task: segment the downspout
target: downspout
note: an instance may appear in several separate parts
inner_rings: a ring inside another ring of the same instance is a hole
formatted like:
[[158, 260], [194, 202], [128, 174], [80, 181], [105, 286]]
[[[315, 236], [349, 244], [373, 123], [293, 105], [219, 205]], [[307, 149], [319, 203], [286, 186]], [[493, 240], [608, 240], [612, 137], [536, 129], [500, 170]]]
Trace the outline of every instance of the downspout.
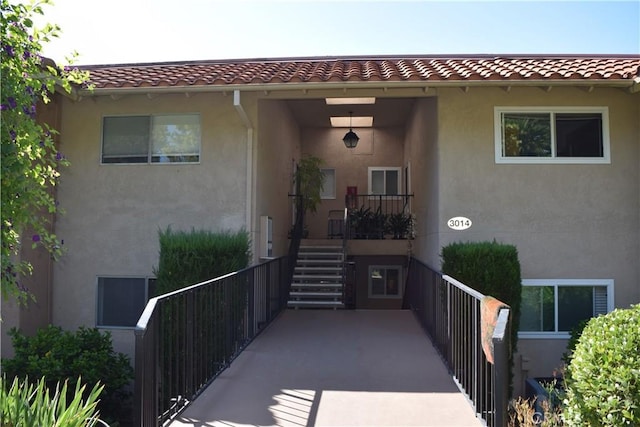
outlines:
[[246, 165], [246, 192], [245, 215], [245, 226], [250, 238], [250, 245], [254, 260], [256, 259], [256, 251], [255, 244], [256, 240], [255, 231], [253, 225], [253, 209], [254, 203], [253, 180], [253, 133], [254, 129], [250, 119], [241, 103], [240, 92], [237, 88], [234, 92], [233, 104], [247, 130], [247, 142]]

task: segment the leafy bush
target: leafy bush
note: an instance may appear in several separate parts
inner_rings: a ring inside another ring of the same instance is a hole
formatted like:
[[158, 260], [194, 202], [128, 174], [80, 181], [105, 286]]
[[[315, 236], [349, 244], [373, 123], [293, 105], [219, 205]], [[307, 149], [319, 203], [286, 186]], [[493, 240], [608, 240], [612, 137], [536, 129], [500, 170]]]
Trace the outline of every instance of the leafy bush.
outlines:
[[[4, 372], [8, 378], [45, 378], [45, 384], [49, 390], [55, 390], [56, 385], [70, 379], [74, 383], [81, 377], [84, 384], [92, 388], [99, 383], [104, 385], [104, 390], [98, 407], [105, 420], [112, 421], [130, 417], [130, 392], [125, 389], [133, 378], [133, 371], [128, 356], [113, 352], [110, 332], [101, 333], [97, 328], [80, 328], [74, 333], [51, 325], [39, 330], [35, 336], [27, 337], [14, 328], [9, 331], [16, 356], [12, 359], [3, 359], [2, 364]], [[70, 395], [66, 397], [70, 400], [74, 397]]]
[[484, 242], [454, 243], [442, 248], [442, 269], [443, 273], [453, 277], [468, 286], [486, 295], [491, 296], [509, 305], [511, 309], [511, 349], [509, 357], [510, 363], [509, 367], [510, 377], [512, 377], [512, 369], [513, 355], [517, 348], [517, 333], [519, 326], [522, 287], [521, 280], [521, 270], [516, 247], [512, 245], [501, 244], [494, 242]]
[[[96, 383], [84, 400], [85, 388], [78, 379], [74, 390], [67, 391], [67, 380], [63, 384], [61, 389], [57, 382], [52, 397], [43, 377], [35, 385], [27, 380], [14, 379], [10, 387], [3, 375], [0, 379], [0, 418], [2, 427], [37, 427], [41, 426], [60, 427], [89, 427], [97, 425], [99, 421], [97, 409], [98, 398], [104, 387]], [[66, 397], [70, 393], [73, 397], [68, 404]]]
[[245, 231], [216, 233], [204, 230], [187, 232], [181, 231], [174, 231], [169, 227], [164, 231], [160, 231], [159, 235], [160, 245], [160, 253], [159, 266], [155, 272], [157, 279], [157, 294], [165, 293], [233, 272], [247, 267], [250, 258], [249, 239], [248, 235]]
[[567, 394], [563, 415], [567, 424], [572, 425], [607, 426], [636, 426], [640, 424], [640, 303], [628, 309], [618, 309], [606, 315], [591, 319], [583, 331], [576, 347], [565, 375]]

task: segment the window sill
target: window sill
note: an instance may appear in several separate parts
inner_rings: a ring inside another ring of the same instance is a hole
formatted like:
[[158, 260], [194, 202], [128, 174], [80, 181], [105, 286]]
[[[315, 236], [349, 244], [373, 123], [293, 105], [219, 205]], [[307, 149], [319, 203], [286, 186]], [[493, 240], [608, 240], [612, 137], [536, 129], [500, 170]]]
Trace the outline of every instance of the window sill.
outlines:
[[566, 340], [570, 339], [570, 333], [566, 332], [518, 332], [518, 339], [559, 339]]
[[611, 164], [610, 158], [604, 157], [600, 158], [556, 157], [555, 158], [549, 157], [498, 157], [494, 160], [496, 164]]

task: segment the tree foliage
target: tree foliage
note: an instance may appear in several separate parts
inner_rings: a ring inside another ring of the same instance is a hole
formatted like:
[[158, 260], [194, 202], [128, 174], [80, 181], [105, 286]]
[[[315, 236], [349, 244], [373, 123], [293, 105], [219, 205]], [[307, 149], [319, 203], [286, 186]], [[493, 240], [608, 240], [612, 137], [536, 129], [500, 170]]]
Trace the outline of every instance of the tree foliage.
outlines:
[[55, 186], [59, 176], [59, 169], [68, 163], [63, 155], [57, 151], [54, 141], [55, 130], [37, 120], [37, 106], [50, 102], [57, 88], [71, 94], [73, 84], [84, 84], [88, 79], [88, 74], [66, 67], [62, 69], [41, 55], [43, 44], [58, 36], [60, 30], [58, 26], [48, 24], [41, 28], [34, 26], [34, 20], [43, 13], [42, 7], [51, 3], [47, 0], [25, 4], [0, 0], [2, 35], [0, 50], [1, 76], [1, 132], [1, 267], [1, 286], [3, 294], [25, 295], [24, 290], [20, 288], [20, 277], [32, 273], [31, 265], [18, 257], [21, 244], [30, 242], [33, 247], [43, 247], [55, 256], [61, 252], [59, 240], [47, 227], [47, 216], [56, 212], [58, 208], [51, 189]]

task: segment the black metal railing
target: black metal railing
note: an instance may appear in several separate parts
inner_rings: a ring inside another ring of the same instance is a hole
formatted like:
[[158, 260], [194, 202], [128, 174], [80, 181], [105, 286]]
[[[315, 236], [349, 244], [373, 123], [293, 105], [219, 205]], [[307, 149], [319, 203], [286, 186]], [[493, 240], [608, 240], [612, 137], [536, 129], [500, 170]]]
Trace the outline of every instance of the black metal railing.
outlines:
[[387, 237], [400, 238], [408, 238], [411, 234], [413, 223], [411, 212], [411, 202], [414, 195], [406, 194], [380, 194], [354, 195], [346, 194], [345, 199], [345, 205], [348, 211], [348, 215], [345, 225], [347, 239], [383, 239]]
[[290, 284], [290, 258], [285, 256], [189, 287], [153, 298], [148, 303], [136, 327], [134, 420], [136, 426], [161, 426], [174, 417], [199, 395], [286, 306]]
[[485, 421], [488, 426], [502, 427], [507, 425], [507, 408], [509, 396], [509, 368], [510, 316], [508, 308], [501, 309], [492, 335], [490, 339], [493, 346], [493, 363], [490, 363], [483, 350], [483, 342], [481, 319], [481, 303], [485, 296], [452, 278], [436, 271], [414, 258], [411, 258], [403, 301], [404, 308], [412, 310], [432, 340], [460, 389], [465, 393], [473, 405], [479, 417]]

